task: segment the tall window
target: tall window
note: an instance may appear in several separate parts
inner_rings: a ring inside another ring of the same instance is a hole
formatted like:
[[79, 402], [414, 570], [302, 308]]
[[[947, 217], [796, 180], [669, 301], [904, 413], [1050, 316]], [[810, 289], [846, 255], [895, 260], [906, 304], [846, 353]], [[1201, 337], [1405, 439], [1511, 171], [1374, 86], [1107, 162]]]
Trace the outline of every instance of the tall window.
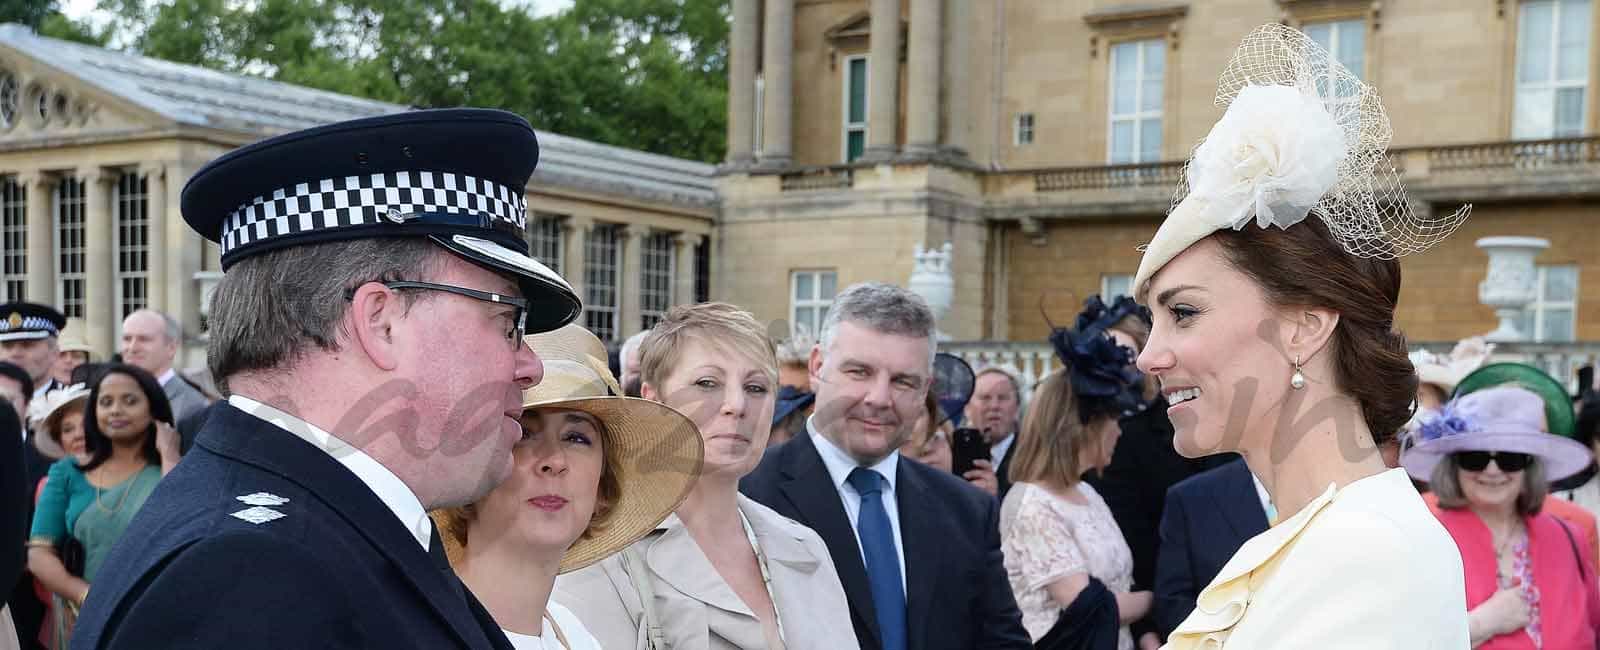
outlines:
[[653, 232], [644, 238], [641, 258], [640, 281], [641, 327], [647, 330], [664, 318], [672, 303], [674, 237], [673, 233]]
[[0, 288], [6, 301], [26, 300], [25, 288], [27, 271], [27, 226], [26, 215], [27, 209], [25, 188], [18, 183], [13, 175], [0, 180], [0, 257], [0, 264], [4, 265], [0, 272]]
[[846, 162], [851, 162], [860, 157], [864, 151], [867, 134], [867, 56], [853, 56], [845, 58], [844, 100], [843, 115], [844, 119], [843, 148], [843, 157]]
[[1014, 133], [1014, 144], [1018, 146], [1023, 146], [1032, 144], [1034, 140], [1034, 129], [1035, 117], [1033, 113], [1020, 113], [1016, 118]]
[[85, 314], [85, 181], [66, 176], [59, 184], [55, 193], [55, 211], [57, 274], [57, 291], [62, 313], [69, 318], [82, 318]]
[[1309, 38], [1327, 50], [1334, 59], [1359, 79], [1364, 79], [1366, 21], [1361, 19], [1305, 24], [1302, 29]]
[[1132, 288], [1133, 276], [1128, 274], [1103, 274], [1101, 288], [1101, 298], [1108, 304], [1118, 296], [1133, 296]]
[[116, 257], [116, 296], [119, 316], [124, 317], [148, 305], [148, 274], [150, 250], [149, 213], [146, 176], [136, 171], [125, 171], [120, 176], [115, 194], [116, 215], [115, 243]]
[[1165, 43], [1161, 38], [1120, 43], [1111, 47], [1111, 71], [1109, 160], [1111, 164], [1126, 164], [1160, 160], [1162, 143], [1162, 119], [1165, 55]]
[[1537, 299], [1525, 308], [1518, 321], [1518, 331], [1537, 342], [1570, 342], [1575, 340], [1576, 325], [1575, 320], [1579, 272], [1577, 265], [1540, 265], [1537, 269]]
[[694, 255], [694, 267], [695, 278], [694, 301], [698, 303], [706, 302], [710, 300], [711, 255], [709, 238], [701, 238], [699, 242], [695, 244]]
[[1516, 87], [1514, 106], [1513, 137], [1517, 139], [1540, 139], [1582, 135], [1586, 112], [1585, 99], [1589, 70], [1590, 0], [1527, 0], [1520, 5], [1518, 25]]
[[790, 320], [793, 331], [798, 332], [802, 328], [813, 337], [819, 336], [821, 328], [836, 292], [836, 271], [813, 270], [811, 271], [796, 271], [791, 273], [791, 301]]
[[561, 246], [563, 230], [562, 225], [563, 217], [554, 215], [537, 214], [530, 223], [530, 247], [533, 257], [554, 271], [560, 274], [562, 267], [562, 253]]
[[584, 274], [586, 287], [585, 312], [585, 321], [587, 328], [603, 341], [616, 341], [618, 336], [617, 326], [620, 268], [619, 227], [612, 225], [594, 225], [585, 236], [586, 252]]

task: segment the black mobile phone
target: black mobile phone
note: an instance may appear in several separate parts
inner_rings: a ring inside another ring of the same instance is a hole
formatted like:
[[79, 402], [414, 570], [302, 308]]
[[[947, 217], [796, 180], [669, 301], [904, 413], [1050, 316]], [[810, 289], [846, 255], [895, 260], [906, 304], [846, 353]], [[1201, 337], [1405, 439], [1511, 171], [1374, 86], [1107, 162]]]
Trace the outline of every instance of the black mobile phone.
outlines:
[[967, 427], [957, 429], [952, 436], [952, 472], [958, 476], [962, 476], [968, 471], [975, 469], [974, 460], [990, 460], [990, 446], [982, 432], [974, 428]]

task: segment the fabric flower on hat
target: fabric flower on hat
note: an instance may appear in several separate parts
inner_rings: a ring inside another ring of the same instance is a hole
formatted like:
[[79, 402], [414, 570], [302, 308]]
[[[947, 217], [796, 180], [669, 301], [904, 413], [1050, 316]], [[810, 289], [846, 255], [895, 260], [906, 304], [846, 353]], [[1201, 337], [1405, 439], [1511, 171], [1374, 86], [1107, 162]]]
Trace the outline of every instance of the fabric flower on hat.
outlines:
[[1288, 85], [1245, 86], [1203, 142], [1196, 149], [1186, 171], [1190, 196], [1207, 203], [1206, 217], [1215, 228], [1242, 229], [1254, 217], [1258, 226], [1286, 228], [1304, 220], [1310, 211], [1339, 181], [1339, 168], [1347, 149], [1342, 129], [1318, 98]]
[[1420, 443], [1471, 432], [1476, 430], [1469, 418], [1456, 407], [1456, 401], [1449, 402], [1430, 418], [1421, 423], [1417, 430], [1417, 435]]
[[1125, 297], [1119, 298], [1109, 310], [1097, 294], [1087, 300], [1074, 329], [1056, 328], [1048, 338], [1058, 356], [1069, 368], [1072, 388], [1081, 405], [1079, 411], [1080, 421], [1086, 423], [1100, 415], [1118, 415], [1138, 406], [1129, 402], [1136, 394], [1128, 389], [1140, 381], [1141, 375], [1134, 367], [1134, 356], [1131, 350], [1119, 344], [1106, 333], [1108, 327], [1129, 314], [1137, 313], [1138, 305]]

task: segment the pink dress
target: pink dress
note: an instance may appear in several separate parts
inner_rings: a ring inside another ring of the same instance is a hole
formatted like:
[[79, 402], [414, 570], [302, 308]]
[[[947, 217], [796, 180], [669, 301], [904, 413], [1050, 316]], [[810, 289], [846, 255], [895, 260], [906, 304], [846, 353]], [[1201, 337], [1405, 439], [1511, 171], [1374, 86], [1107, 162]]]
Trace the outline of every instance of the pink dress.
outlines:
[[[1478, 646], [1478, 650], [1554, 650], [1595, 648], [1600, 625], [1600, 585], [1595, 574], [1586, 568], [1580, 573], [1574, 545], [1562, 529], [1563, 524], [1550, 515], [1541, 513], [1526, 519], [1527, 539], [1517, 550], [1515, 585], [1525, 585], [1525, 596], [1533, 605], [1530, 625], [1518, 632], [1497, 636]], [[1499, 588], [1496, 556], [1491, 532], [1478, 516], [1469, 509], [1436, 509], [1435, 514], [1456, 542], [1462, 557], [1469, 611], [1487, 601]], [[1580, 542], [1575, 545], [1589, 567], [1594, 565], [1593, 550]], [[1582, 534], [1573, 530], [1573, 539], [1582, 540]]]

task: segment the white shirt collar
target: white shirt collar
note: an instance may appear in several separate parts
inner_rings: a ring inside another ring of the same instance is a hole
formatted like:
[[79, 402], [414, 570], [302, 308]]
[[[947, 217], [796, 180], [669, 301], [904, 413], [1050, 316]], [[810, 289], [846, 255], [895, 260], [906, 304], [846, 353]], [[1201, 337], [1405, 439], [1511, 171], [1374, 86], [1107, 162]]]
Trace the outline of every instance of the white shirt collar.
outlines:
[[1000, 441], [994, 444], [991, 450], [991, 460], [993, 464], [992, 470], [997, 472], [1009, 449], [1015, 441], [1016, 437], [1015, 432], [1008, 435]]
[[[814, 416], [808, 417], [806, 426], [813, 443], [818, 450], [836, 489], [842, 488], [852, 471], [861, 465], [815, 428]], [[888, 456], [868, 468], [884, 476], [887, 486], [886, 491], [893, 493], [896, 484], [899, 455], [898, 450], [894, 450]]]
[[30, 399], [30, 404], [35, 401], [42, 399], [49, 390], [56, 385], [53, 378], [47, 378], [46, 381], [37, 386]]
[[1259, 499], [1270, 525], [1276, 523], [1277, 514], [1275, 508], [1272, 504], [1270, 495], [1260, 480], [1251, 471], [1251, 477]]
[[425, 550], [429, 550], [432, 530], [432, 523], [420, 501], [405, 483], [390, 470], [362, 451], [337, 437], [297, 417], [239, 394], [233, 394], [228, 399], [228, 403], [246, 413], [275, 425], [299, 437], [330, 456], [350, 471], [388, 507]]
[[165, 386], [176, 377], [176, 370], [170, 367], [158, 377], [158, 384]]

